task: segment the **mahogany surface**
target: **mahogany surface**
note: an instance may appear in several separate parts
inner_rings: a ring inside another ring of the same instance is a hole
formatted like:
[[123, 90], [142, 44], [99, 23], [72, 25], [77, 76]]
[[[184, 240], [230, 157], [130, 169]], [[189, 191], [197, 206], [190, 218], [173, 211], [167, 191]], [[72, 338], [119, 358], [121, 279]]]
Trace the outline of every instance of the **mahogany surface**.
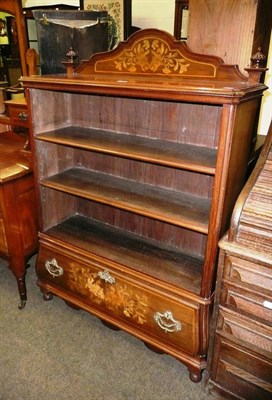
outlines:
[[37, 249], [37, 211], [32, 169], [29, 153], [24, 150], [26, 139], [11, 131], [0, 133], [0, 151], [1, 155], [0, 164], [0, 256], [9, 260], [9, 266], [16, 278], [21, 301], [19, 307], [23, 308], [27, 299], [26, 292], [25, 277], [27, 260]]
[[210, 308], [213, 301], [214, 281], [218, 252], [218, 240], [227, 229], [234, 204], [244, 183], [253, 138], [255, 134], [253, 122], [258, 114], [261, 97], [266, 87], [256, 82], [252, 83], [233, 66], [226, 65], [217, 57], [194, 54], [183, 44], [164, 32], [148, 29], [137, 32], [111, 52], [96, 54], [67, 75], [23, 77], [23, 82], [27, 94], [31, 124], [31, 144], [34, 154], [35, 185], [39, 199], [40, 244], [37, 262], [38, 283], [47, 300], [53, 294], [138, 337], [150, 346], [175, 357], [188, 366], [191, 378], [195, 383], [201, 379], [201, 372], [206, 366]]

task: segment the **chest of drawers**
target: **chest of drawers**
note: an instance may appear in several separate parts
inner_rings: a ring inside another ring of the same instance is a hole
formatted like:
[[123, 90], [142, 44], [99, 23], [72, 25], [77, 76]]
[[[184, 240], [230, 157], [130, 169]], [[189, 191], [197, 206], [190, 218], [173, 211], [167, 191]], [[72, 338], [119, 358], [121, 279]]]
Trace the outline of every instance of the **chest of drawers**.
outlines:
[[211, 375], [210, 384], [211, 390], [217, 390], [232, 399], [259, 400], [271, 399], [272, 393], [272, 171], [271, 167], [272, 155], [271, 141], [272, 137], [271, 127], [259, 160], [247, 184], [240, 195], [235, 208], [229, 233], [219, 242], [220, 250], [219, 266], [214, 317], [215, 323], [215, 332], [214, 343], [210, 362], [211, 368]]

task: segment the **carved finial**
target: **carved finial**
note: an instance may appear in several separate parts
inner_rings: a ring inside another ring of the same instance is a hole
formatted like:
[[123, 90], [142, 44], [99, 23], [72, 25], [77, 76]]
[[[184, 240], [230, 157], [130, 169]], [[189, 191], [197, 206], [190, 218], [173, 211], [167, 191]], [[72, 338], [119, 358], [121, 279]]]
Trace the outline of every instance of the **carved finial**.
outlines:
[[78, 54], [74, 51], [72, 47], [71, 46], [69, 50], [66, 54], [66, 56], [69, 62], [74, 63], [78, 58]]
[[254, 83], [258, 83], [263, 79], [264, 73], [267, 70], [266, 65], [266, 57], [261, 51], [261, 47], [259, 47], [257, 53], [253, 54], [252, 56], [250, 60], [251, 60], [250, 67], [244, 69], [248, 72], [249, 76], [249, 82]]
[[261, 47], [259, 47], [257, 53], [253, 54], [251, 58], [251, 68], [264, 68], [266, 65], [266, 57], [261, 51]]
[[67, 77], [73, 77], [74, 73], [74, 69], [78, 66], [78, 54], [74, 51], [72, 47], [71, 46], [69, 50], [66, 54], [66, 59], [67, 57], [68, 61], [63, 61], [62, 64], [66, 67]]

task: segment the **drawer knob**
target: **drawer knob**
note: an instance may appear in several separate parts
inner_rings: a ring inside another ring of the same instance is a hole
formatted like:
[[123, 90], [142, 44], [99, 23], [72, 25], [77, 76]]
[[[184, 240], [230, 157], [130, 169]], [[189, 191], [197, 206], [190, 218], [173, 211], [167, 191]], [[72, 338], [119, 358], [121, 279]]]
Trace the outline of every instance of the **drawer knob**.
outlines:
[[266, 299], [263, 303], [263, 305], [264, 307], [272, 310], [272, 302], [267, 300]]
[[63, 268], [59, 266], [56, 259], [54, 257], [51, 261], [47, 261], [45, 262], [45, 266], [48, 272], [54, 277], [55, 277], [63, 275]]
[[18, 118], [22, 121], [27, 121], [28, 119], [28, 114], [25, 112], [21, 112], [18, 114]]
[[99, 278], [103, 280], [108, 283], [113, 284], [115, 283], [115, 278], [111, 276], [108, 270], [103, 270], [105, 271], [99, 271], [98, 274]]
[[163, 313], [157, 312], [154, 315], [154, 319], [161, 329], [162, 329], [166, 332], [174, 332], [181, 331], [182, 327], [181, 323], [178, 321], [177, 321], [174, 319], [171, 311], [167, 311]]

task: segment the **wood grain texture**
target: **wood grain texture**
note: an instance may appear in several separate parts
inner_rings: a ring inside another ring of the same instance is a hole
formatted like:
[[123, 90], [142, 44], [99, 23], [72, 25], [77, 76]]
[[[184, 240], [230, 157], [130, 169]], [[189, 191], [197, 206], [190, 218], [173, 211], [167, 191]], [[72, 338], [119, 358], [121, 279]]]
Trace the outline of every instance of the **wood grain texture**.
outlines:
[[188, 44], [189, 48], [196, 52], [203, 54], [213, 54], [223, 59], [226, 64], [237, 64], [242, 72], [250, 65], [250, 57], [257, 52], [259, 46], [267, 57], [271, 30], [272, 6], [270, 0], [231, 0], [225, 1], [203, 0], [190, 0], [190, 13], [188, 31]]

